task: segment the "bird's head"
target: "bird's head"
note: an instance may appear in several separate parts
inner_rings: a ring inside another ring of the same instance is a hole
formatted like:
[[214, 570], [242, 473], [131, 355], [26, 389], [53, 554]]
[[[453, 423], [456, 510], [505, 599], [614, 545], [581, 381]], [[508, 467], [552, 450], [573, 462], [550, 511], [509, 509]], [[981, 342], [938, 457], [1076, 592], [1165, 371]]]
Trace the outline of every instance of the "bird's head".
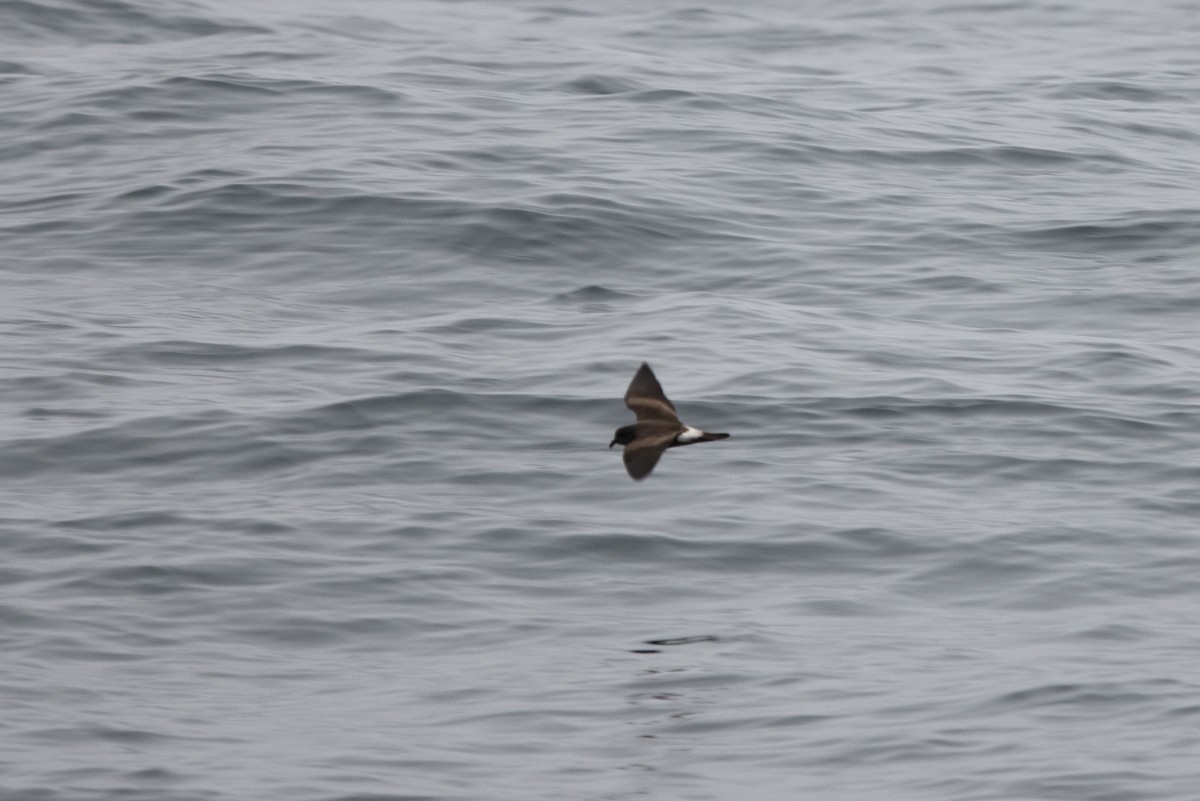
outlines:
[[617, 444], [625, 445], [634, 440], [636, 436], [636, 425], [627, 425], [616, 430], [612, 441], [608, 447], [610, 448]]

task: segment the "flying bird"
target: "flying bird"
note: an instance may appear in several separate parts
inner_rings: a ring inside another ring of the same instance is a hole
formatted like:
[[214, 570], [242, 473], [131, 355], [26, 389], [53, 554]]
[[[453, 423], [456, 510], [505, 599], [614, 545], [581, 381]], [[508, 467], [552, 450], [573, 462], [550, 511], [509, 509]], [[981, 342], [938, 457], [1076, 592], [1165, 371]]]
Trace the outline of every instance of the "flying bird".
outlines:
[[666, 448], [729, 438], [729, 433], [709, 433], [685, 425], [679, 420], [674, 406], [667, 398], [648, 364], [643, 363], [633, 378], [624, 397], [625, 405], [635, 413], [636, 423], [616, 429], [610, 448], [618, 443], [624, 446], [623, 460], [629, 475], [636, 480], [644, 479], [653, 469]]

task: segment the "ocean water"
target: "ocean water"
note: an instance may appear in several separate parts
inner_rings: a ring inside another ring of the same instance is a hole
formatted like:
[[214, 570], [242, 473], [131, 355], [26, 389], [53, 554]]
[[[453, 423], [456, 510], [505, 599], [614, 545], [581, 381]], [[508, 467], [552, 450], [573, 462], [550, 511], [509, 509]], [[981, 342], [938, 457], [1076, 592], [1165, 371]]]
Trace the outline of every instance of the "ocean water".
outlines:
[[[1196, 2], [810, 2], [263, 2], [219, 0], [0, 0], [0, 795], [2, 801], [189, 801], [940, 800], [1195, 801], [1200, 791], [1200, 10]], [[733, 434], [729, 441], [669, 451], [646, 482], [631, 482], [609, 440], [631, 417], [620, 398], [640, 362], [651, 363], [686, 423]]]

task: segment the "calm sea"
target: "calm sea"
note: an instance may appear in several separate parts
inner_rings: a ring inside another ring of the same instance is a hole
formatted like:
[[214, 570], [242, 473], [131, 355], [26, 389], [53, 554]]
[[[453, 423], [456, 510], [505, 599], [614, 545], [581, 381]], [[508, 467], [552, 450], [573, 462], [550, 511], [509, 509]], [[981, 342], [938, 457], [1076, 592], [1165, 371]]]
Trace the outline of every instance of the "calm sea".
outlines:
[[[1200, 789], [1200, 9], [1196, 2], [608, 2], [108, 0], [0, 0], [0, 800], [5, 801], [795, 801], [1197, 801]], [[631, 482], [609, 440], [631, 417], [620, 398], [641, 361], [650, 361], [685, 421], [733, 438], [669, 452], [646, 482]]]

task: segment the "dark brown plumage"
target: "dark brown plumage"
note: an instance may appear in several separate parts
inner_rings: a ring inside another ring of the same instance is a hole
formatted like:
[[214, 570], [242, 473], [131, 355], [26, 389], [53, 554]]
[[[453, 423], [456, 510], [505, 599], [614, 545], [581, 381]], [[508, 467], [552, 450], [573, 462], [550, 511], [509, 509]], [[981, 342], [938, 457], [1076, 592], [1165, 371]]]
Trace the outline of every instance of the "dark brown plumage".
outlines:
[[626, 406], [635, 413], [636, 423], [616, 429], [610, 448], [616, 444], [624, 445], [624, 462], [629, 475], [636, 480], [641, 480], [651, 472], [664, 451], [668, 448], [705, 441], [713, 441], [730, 437], [728, 433], [708, 433], [686, 426], [679, 420], [674, 406], [666, 396], [648, 364], [643, 363], [632, 380], [624, 398]]

